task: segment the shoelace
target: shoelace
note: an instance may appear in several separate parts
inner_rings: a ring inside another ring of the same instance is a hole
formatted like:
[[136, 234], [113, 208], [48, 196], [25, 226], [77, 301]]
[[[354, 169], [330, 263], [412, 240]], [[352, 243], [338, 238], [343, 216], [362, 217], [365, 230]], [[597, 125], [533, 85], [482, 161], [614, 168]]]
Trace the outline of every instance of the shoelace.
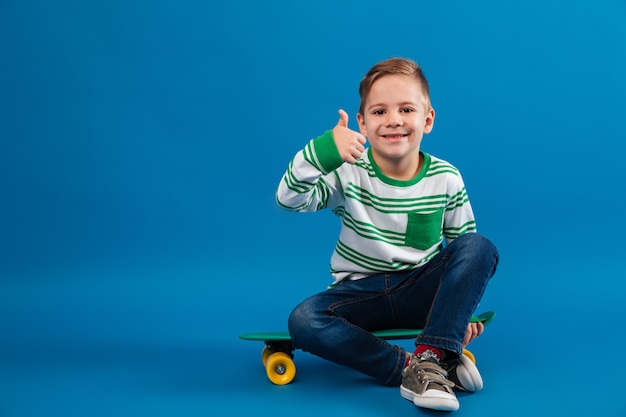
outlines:
[[447, 379], [447, 372], [438, 365], [432, 362], [428, 361], [423, 361], [412, 364], [412, 369], [417, 373], [419, 382], [428, 384], [435, 383], [444, 387], [448, 387], [451, 389], [455, 387], [455, 384], [451, 381]]

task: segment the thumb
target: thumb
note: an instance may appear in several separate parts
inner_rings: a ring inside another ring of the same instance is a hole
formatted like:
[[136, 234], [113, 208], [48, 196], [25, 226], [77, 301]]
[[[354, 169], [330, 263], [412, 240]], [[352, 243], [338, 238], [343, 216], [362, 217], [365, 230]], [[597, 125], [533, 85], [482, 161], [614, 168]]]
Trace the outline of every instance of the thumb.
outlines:
[[342, 109], [339, 109], [339, 112], [340, 118], [337, 124], [337, 126], [339, 126], [347, 128], [348, 126], [349, 117], [347, 113]]

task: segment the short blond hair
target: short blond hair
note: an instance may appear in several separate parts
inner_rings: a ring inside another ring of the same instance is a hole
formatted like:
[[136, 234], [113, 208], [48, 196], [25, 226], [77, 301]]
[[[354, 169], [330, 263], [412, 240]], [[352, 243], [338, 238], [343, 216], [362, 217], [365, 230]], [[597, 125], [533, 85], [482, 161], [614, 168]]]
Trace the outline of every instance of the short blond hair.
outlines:
[[405, 75], [410, 77], [420, 84], [425, 101], [426, 108], [430, 111], [431, 106], [428, 82], [420, 66], [414, 61], [410, 59], [397, 57], [382, 61], [374, 65], [366, 74], [361, 81], [359, 88], [360, 101], [359, 113], [363, 114], [364, 110], [365, 102], [374, 82], [383, 77], [389, 75]]

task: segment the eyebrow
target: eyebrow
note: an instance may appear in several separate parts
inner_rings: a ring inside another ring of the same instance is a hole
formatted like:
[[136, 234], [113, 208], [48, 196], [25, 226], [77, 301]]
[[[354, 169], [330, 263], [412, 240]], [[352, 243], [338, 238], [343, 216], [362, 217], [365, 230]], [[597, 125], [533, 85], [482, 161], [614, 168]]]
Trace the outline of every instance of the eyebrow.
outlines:
[[[417, 106], [420, 104], [419, 103], [408, 101], [406, 102], [399, 103], [399, 107], [413, 106]], [[380, 103], [376, 103], [367, 107], [368, 111], [369, 110], [375, 107], [388, 107], [388, 105]]]

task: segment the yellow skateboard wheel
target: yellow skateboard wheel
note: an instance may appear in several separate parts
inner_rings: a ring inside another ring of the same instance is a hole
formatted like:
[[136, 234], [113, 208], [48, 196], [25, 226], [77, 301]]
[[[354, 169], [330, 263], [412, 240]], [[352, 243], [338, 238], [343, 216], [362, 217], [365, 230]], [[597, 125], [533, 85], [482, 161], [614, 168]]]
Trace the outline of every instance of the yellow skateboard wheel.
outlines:
[[281, 352], [270, 354], [267, 359], [265, 365], [268, 378], [271, 382], [277, 385], [285, 385], [290, 383], [294, 379], [296, 372], [295, 364], [288, 354]]
[[262, 351], [262, 360], [263, 366], [266, 366], [267, 360], [274, 352], [267, 346], [265, 346]]
[[476, 364], [476, 360], [473, 354], [473, 353], [466, 349], [463, 349], [463, 350], [462, 354], [466, 356], [475, 364]]

